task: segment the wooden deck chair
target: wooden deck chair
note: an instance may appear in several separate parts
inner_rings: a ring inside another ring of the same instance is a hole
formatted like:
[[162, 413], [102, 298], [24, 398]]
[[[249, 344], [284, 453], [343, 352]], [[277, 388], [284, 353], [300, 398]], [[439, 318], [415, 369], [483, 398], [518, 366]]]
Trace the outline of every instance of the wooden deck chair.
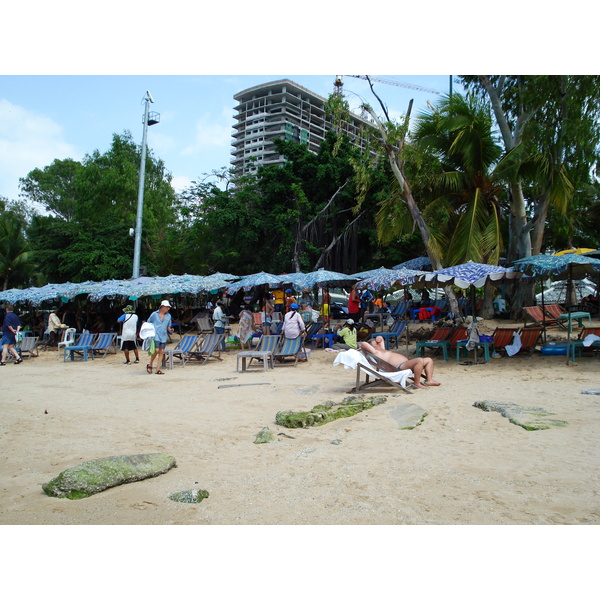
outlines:
[[173, 361], [174, 357], [178, 357], [180, 363], [183, 367], [189, 359], [189, 353], [195, 349], [198, 343], [200, 336], [198, 335], [183, 335], [175, 348], [167, 349], [164, 350], [163, 361], [163, 368], [168, 360], [168, 368], [173, 370]]
[[600, 327], [584, 327], [576, 340], [571, 340], [570, 345], [570, 353], [571, 359], [574, 363], [576, 354], [581, 358], [583, 354], [583, 350], [588, 349], [588, 347], [593, 353], [595, 348], [600, 348], [600, 341], [594, 341], [591, 345], [587, 346], [584, 345], [584, 341], [587, 335], [595, 335], [600, 337]]
[[201, 364], [205, 364], [211, 357], [222, 362], [221, 353], [221, 344], [226, 335], [227, 334], [216, 334], [212, 333], [205, 336], [195, 349], [188, 352], [188, 361], [192, 358], [198, 359]]
[[[525, 314], [524, 327], [545, 327], [558, 326], [558, 319], [549, 316], [545, 316], [541, 306], [532, 306], [528, 307], [522, 307]], [[527, 325], [528, 321], [532, 321], [534, 322]]]
[[37, 345], [38, 337], [36, 336], [24, 336], [21, 342], [15, 346], [17, 350], [20, 354], [21, 358], [25, 358], [26, 352], [30, 358], [39, 354], [36, 345]]
[[394, 346], [397, 350], [399, 340], [406, 326], [406, 320], [396, 320], [390, 328], [389, 331], [376, 334], [376, 336], [381, 336], [385, 341], [385, 345], [386, 349], [390, 349], [391, 342], [393, 339]]
[[294, 358], [293, 366], [297, 365], [301, 353], [303, 353], [305, 359], [307, 358], [304, 348], [304, 336], [299, 336], [292, 339], [283, 337], [283, 341], [273, 354], [274, 362], [274, 366], [282, 366], [289, 363], [285, 360], [289, 358]]
[[518, 332], [519, 330], [515, 328], [503, 328], [497, 327], [492, 335], [493, 335], [493, 342], [491, 342], [493, 351], [497, 353], [504, 352], [506, 353], [506, 346], [512, 344], [514, 337], [515, 332]]
[[97, 353], [103, 357], [112, 350], [112, 353], [116, 354], [116, 341], [117, 333], [111, 332], [105, 333], [99, 333], [92, 347], [92, 352], [93, 354]]
[[437, 350], [442, 349], [444, 360], [448, 361], [448, 350], [450, 346], [449, 337], [453, 330], [451, 327], [441, 327], [434, 330], [429, 340], [417, 341], [415, 351], [417, 357], [424, 356], [425, 350], [427, 348], [433, 348]]
[[546, 325], [549, 323], [558, 325], [560, 328], [566, 330], [567, 328], [567, 322], [561, 322], [560, 315], [565, 314], [566, 310], [558, 304], [551, 304], [549, 305], [542, 305], [541, 309], [542, 308], [546, 316]]
[[528, 327], [520, 330], [519, 334], [521, 338], [521, 348], [519, 353], [523, 352], [532, 355], [540, 341], [544, 331], [543, 327]]

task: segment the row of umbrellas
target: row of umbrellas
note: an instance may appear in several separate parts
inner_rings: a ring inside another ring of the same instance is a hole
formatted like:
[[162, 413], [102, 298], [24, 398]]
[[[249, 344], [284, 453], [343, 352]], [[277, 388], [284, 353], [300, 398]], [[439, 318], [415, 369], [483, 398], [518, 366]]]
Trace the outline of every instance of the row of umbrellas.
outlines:
[[322, 269], [309, 273], [293, 273], [278, 275], [262, 272], [242, 277], [226, 273], [218, 273], [208, 276], [188, 275], [171, 275], [164, 277], [141, 277], [130, 280], [111, 280], [100, 282], [49, 284], [40, 288], [14, 289], [0, 292], [0, 301], [15, 303], [25, 301], [38, 305], [45, 301], [59, 299], [66, 302], [81, 294], [87, 294], [93, 302], [106, 297], [124, 296], [133, 301], [143, 296], [157, 296], [181, 293], [195, 294], [225, 290], [229, 295], [243, 289], [247, 291], [259, 286], [278, 287], [285, 285], [298, 290], [317, 287], [344, 287], [354, 285], [359, 289], [381, 291], [402, 286], [437, 287], [453, 285], [463, 289], [483, 287], [486, 282], [497, 284], [523, 276], [540, 276], [558, 279], [581, 279], [591, 273], [600, 272], [600, 260], [586, 254], [560, 253], [560, 255], [539, 255], [514, 261], [513, 268], [470, 262], [431, 272], [410, 268], [406, 265], [426, 267], [429, 259], [422, 257], [397, 265], [391, 269], [383, 267], [349, 275]]

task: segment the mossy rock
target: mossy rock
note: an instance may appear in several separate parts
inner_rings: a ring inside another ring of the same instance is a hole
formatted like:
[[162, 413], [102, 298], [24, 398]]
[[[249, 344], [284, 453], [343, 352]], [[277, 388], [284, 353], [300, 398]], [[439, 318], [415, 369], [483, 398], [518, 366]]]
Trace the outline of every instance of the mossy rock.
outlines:
[[322, 425], [340, 418], [350, 417], [363, 411], [386, 402], [387, 396], [379, 396], [367, 398], [363, 395], [349, 396], [345, 400], [338, 404], [328, 401], [315, 406], [309, 411], [282, 411], [278, 412], [275, 419], [277, 424], [288, 428], [305, 428]]
[[170, 500], [177, 502], [194, 504], [198, 504], [204, 499], [209, 497], [209, 493], [205, 490], [194, 488], [191, 489], [173, 493], [169, 497]]
[[514, 403], [506, 402], [484, 401], [476, 401], [473, 406], [488, 412], [493, 411], [498, 412], [512, 423], [521, 427], [529, 431], [546, 430], [555, 427], [565, 427], [568, 422], [551, 418], [556, 413], [550, 413], [542, 408], [520, 406]]
[[108, 457], [84, 462], [78, 466], [67, 469], [49, 482], [42, 485], [42, 489], [47, 495], [60, 498], [79, 499], [87, 497], [112, 487], [157, 476], [166, 472], [177, 465], [175, 458], [161, 453], [126, 455]]

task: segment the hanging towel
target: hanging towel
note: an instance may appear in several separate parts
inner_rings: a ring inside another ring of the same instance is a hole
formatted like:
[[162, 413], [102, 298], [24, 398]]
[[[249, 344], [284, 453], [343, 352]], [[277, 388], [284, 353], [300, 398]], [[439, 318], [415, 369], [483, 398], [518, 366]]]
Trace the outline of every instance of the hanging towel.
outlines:
[[522, 345], [520, 335], [516, 332], [514, 332], [512, 344], [504, 346], [508, 356], [512, 356], [516, 354], [520, 351]]

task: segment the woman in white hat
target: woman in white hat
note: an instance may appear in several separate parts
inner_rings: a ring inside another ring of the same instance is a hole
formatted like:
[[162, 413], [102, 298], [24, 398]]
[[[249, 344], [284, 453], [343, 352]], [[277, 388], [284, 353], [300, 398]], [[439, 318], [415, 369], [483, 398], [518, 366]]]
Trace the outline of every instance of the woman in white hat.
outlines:
[[155, 331], [154, 341], [155, 343], [155, 353], [150, 357], [150, 361], [146, 368], [148, 373], [152, 375], [153, 369], [153, 365], [155, 358], [157, 359], [156, 374], [165, 374], [160, 368], [164, 354], [164, 350], [166, 346], [169, 336], [174, 330], [171, 325], [172, 321], [171, 316], [169, 313], [171, 306], [168, 300], [161, 301], [159, 309], [153, 312], [148, 319], [147, 322], [154, 325]]

